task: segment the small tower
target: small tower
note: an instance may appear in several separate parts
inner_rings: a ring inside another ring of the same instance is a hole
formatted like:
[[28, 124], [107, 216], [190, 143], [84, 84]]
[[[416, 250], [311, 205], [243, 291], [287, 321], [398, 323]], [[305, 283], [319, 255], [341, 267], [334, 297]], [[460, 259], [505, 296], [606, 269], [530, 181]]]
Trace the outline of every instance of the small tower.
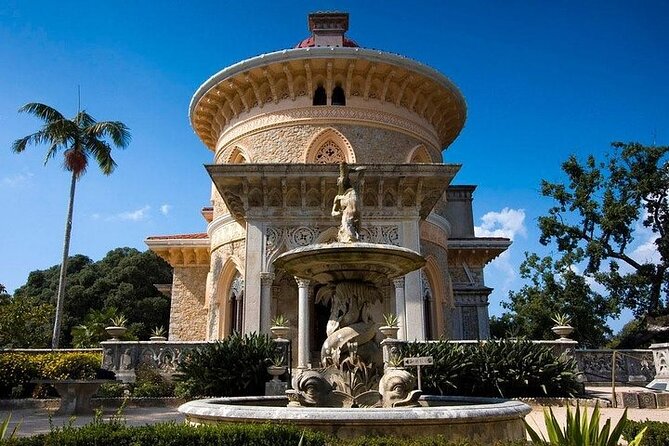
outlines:
[[336, 47], [344, 47], [344, 33], [348, 30], [349, 24], [349, 14], [337, 12], [317, 12], [309, 14], [308, 19], [308, 27], [314, 38], [314, 43], [316, 47], [323, 47], [327, 46]]

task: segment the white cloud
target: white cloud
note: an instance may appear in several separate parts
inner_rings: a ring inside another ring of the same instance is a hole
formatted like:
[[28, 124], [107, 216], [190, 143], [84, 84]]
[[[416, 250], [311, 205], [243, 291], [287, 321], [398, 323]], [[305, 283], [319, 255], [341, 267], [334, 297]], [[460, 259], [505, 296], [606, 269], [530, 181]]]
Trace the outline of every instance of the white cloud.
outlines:
[[114, 220], [137, 221], [141, 221], [146, 220], [149, 216], [149, 212], [151, 208], [148, 204], [142, 208], [130, 211], [121, 212], [111, 217], [110, 219]]
[[525, 213], [524, 209], [512, 209], [505, 207], [499, 212], [490, 211], [481, 217], [481, 225], [474, 227], [475, 235], [479, 237], [506, 237], [512, 239], [518, 234], [526, 238], [527, 232], [524, 223], [525, 217]]
[[29, 183], [34, 175], [33, 173], [29, 172], [19, 173], [9, 176], [2, 178], [2, 184], [8, 187], [13, 188], [19, 187]]
[[640, 240], [639, 244], [630, 255], [635, 261], [642, 263], [658, 263], [662, 260], [655, 244], [658, 237], [658, 234], [654, 232], [649, 228], [644, 226], [642, 222], [649, 215], [645, 209], [640, 221], [637, 222], [634, 233], [635, 239]]
[[[527, 230], [524, 223], [525, 219], [525, 213], [524, 209], [512, 209], [505, 207], [499, 212], [492, 211], [487, 213], [481, 217], [481, 225], [474, 228], [475, 235], [479, 237], [503, 237], [514, 239], [518, 235], [525, 237], [527, 236]], [[510, 289], [512, 284], [516, 277], [517, 266], [512, 265], [511, 252], [509, 248], [488, 265], [499, 272], [502, 283], [497, 286], [502, 295], [506, 295]]]
[[168, 215], [172, 207], [172, 206], [168, 204], [164, 204], [160, 206], [160, 212], [164, 215]]

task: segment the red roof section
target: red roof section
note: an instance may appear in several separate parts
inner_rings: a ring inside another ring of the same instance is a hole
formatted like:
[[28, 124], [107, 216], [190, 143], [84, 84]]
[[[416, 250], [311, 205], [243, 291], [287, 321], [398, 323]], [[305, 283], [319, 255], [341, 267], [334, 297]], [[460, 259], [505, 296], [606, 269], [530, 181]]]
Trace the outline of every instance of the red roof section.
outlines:
[[[314, 35], [306, 38], [296, 45], [294, 48], [302, 48], [315, 47], [315, 42]], [[343, 39], [343, 47], [360, 47], [355, 41], [344, 36]]]
[[171, 235], [155, 236], [151, 236], [147, 237], [147, 240], [161, 240], [184, 239], [204, 239], [208, 238], [208, 233], [193, 233], [191, 234], [181, 234]]

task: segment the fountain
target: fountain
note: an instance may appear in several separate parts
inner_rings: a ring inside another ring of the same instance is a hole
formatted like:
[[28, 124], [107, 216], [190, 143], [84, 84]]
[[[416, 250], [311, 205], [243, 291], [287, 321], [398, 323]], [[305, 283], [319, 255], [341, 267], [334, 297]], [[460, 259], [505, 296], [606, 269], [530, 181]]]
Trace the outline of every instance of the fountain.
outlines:
[[[333, 201], [332, 217], [342, 217], [336, 243], [310, 245], [292, 250], [279, 256], [274, 263], [275, 268], [284, 270], [299, 279], [321, 283], [315, 301], [330, 305], [331, 310], [326, 331], [327, 337], [321, 348], [320, 369], [311, 369], [308, 363], [308, 347], [306, 336], [298, 336], [298, 366], [293, 378], [292, 387], [284, 397], [247, 397], [208, 399], [189, 402], [179, 408], [189, 423], [282, 422], [319, 430], [344, 438], [366, 435], [389, 435], [406, 437], [438, 434], [453, 438], [470, 438], [486, 443], [502, 440], [526, 438], [522, 419], [531, 409], [523, 402], [484, 398], [421, 396], [421, 391], [416, 389], [414, 376], [406, 370], [384, 364], [382, 346], [375, 339], [380, 324], [374, 321], [372, 306], [381, 299], [379, 287], [382, 282], [400, 277], [423, 266], [426, 261], [416, 251], [396, 246], [360, 242], [359, 185], [365, 173], [363, 166], [350, 167], [342, 162], [337, 183], [339, 190]], [[299, 304], [304, 315], [307, 302], [306, 287], [300, 287]], [[358, 176], [354, 183], [351, 178], [352, 173]], [[300, 320], [301, 327], [307, 324], [305, 320]]]

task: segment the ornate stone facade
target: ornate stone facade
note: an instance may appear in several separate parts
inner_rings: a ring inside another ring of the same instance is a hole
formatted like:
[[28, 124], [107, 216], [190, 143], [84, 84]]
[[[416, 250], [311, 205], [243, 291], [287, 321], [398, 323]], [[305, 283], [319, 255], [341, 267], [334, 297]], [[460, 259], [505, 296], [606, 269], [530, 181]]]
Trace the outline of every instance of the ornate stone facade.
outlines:
[[[362, 197], [360, 238], [364, 242], [390, 244], [419, 251], [428, 261], [423, 269], [381, 286], [382, 299], [374, 313], [397, 312], [401, 324], [400, 339], [453, 338], [484, 338], [488, 337], [487, 298], [491, 290], [484, 285], [483, 266], [509, 246], [508, 239], [481, 239], [474, 236], [472, 209], [473, 186], [454, 186], [450, 184], [461, 166], [441, 163], [441, 151], [455, 139], [464, 125], [467, 107], [456, 86], [441, 73], [401, 56], [357, 47], [334, 46], [292, 49], [251, 58], [220, 71], [197, 90], [190, 105], [191, 124], [206, 146], [213, 151], [213, 164], [206, 167], [212, 179], [212, 207], [205, 212], [207, 234], [149, 237], [146, 243], [174, 266], [170, 341], [220, 339], [235, 330], [268, 332], [272, 316], [284, 313], [295, 328], [298, 288], [294, 277], [274, 268], [274, 259], [283, 252], [299, 247], [336, 240], [338, 222], [331, 217], [332, 202], [337, 192], [338, 161], [367, 166], [358, 191]], [[313, 280], [299, 292], [308, 294], [311, 346], [319, 346], [330, 309], [313, 298], [321, 285]]]

